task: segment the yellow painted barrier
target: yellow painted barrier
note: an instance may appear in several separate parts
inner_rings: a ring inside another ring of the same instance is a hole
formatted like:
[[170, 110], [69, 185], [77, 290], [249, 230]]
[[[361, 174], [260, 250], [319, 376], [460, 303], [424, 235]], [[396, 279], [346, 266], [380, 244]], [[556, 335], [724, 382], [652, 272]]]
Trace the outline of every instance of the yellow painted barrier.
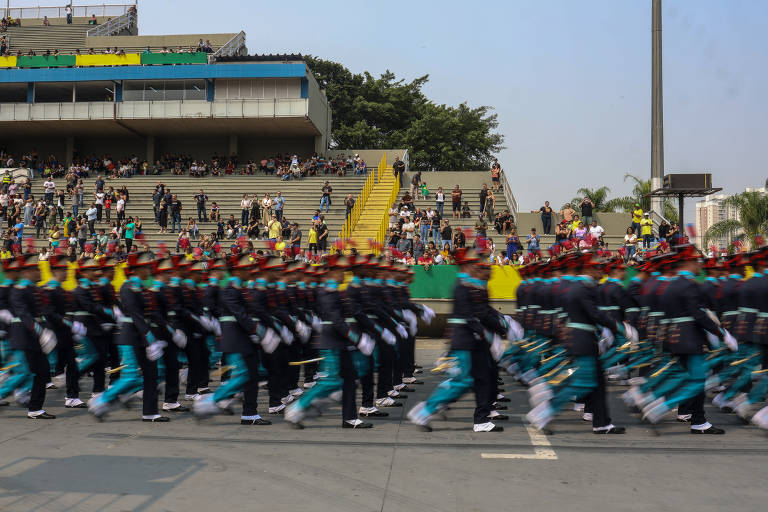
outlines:
[[17, 57], [15, 56], [0, 56], [0, 68], [5, 68], [16, 67], [17, 63]]
[[516, 268], [512, 266], [494, 266], [491, 267], [491, 277], [488, 283], [488, 290], [489, 298], [494, 299], [516, 299], [516, 290], [521, 280], [518, 272]]
[[[62, 284], [62, 289], [69, 291], [73, 290], [77, 285], [76, 275], [77, 263], [70, 262], [68, 268], [66, 280]], [[118, 291], [126, 279], [125, 271], [126, 263], [119, 263], [116, 267], [112, 284], [115, 290]], [[37, 282], [37, 286], [44, 286], [53, 277], [50, 268], [49, 261], [40, 261], [38, 264], [41, 276], [41, 281]]]
[[122, 55], [106, 54], [104, 55], [78, 55], [76, 58], [76, 66], [112, 66], [141, 65], [140, 54], [128, 54]]

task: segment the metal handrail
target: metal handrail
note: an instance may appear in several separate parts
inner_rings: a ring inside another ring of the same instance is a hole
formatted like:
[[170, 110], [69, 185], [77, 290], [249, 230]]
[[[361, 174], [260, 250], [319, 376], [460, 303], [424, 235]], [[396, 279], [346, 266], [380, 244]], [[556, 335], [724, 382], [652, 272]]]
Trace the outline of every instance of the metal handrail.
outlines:
[[409, 154], [408, 149], [406, 149], [402, 157], [402, 161], [403, 161], [405, 165], [405, 170], [403, 172], [408, 173], [410, 169]]
[[512, 191], [511, 185], [506, 175], [506, 171], [502, 169], [500, 178], [502, 186], [504, 196], [511, 213], [515, 219], [517, 218], [518, 206], [516, 199]]
[[213, 53], [209, 55], [209, 62], [213, 62], [216, 58], [226, 56], [235, 56], [247, 53], [247, 49], [245, 45], [245, 31], [241, 31], [228, 41]]
[[[399, 180], [392, 177], [393, 183], [382, 219], [376, 238], [374, 252], [379, 253], [384, 250], [388, 228], [389, 212], [391, 205], [396, 199], [399, 194], [400, 188]], [[386, 165], [386, 154], [383, 159], [383, 167], [381, 167], [381, 172], [385, 172], [387, 170]], [[406, 162], [404, 157], [402, 161]]]
[[376, 172], [371, 172], [366, 179], [363, 188], [356, 198], [355, 203], [352, 210], [346, 219], [341, 231], [339, 232], [338, 237], [341, 242], [343, 248], [346, 248], [347, 242], [355, 228], [361, 216], [363, 210], [372, 190], [375, 185], [376, 176]]
[[137, 13], [131, 10], [129, 10], [124, 14], [116, 18], [114, 18], [100, 25], [98, 25], [86, 32], [87, 37], [98, 36], [108, 36], [118, 34], [124, 29], [128, 29], [137, 24]]
[[654, 236], [658, 236], [658, 229], [662, 221], [666, 221], [668, 225], [672, 226], [672, 223], [662, 215], [654, 210], [649, 210], [650, 216], [653, 222], [653, 227], [652, 225]]
[[[5, 17], [11, 16], [16, 19], [41, 19], [46, 16], [49, 18], [66, 18], [66, 5], [60, 6], [13, 7], [6, 7], [2, 8]], [[72, 5], [72, 17], [88, 17], [94, 14], [101, 17], [114, 16], [121, 16], [129, 11], [130, 8], [136, 7], [136, 2], [128, 4], [111, 4], [105, 1], [104, 3], [95, 5]]]

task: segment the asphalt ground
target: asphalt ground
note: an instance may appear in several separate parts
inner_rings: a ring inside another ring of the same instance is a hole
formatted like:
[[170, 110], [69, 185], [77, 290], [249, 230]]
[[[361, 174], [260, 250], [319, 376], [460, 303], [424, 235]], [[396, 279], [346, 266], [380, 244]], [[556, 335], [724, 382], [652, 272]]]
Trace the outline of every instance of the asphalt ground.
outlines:
[[[46, 410], [57, 415], [56, 421], [28, 420], [24, 411], [15, 405], [0, 409], [0, 511], [234, 511], [486, 511], [495, 510], [644, 511], [757, 511], [768, 507], [768, 486], [765, 477], [768, 460], [768, 436], [754, 427], [741, 425], [736, 417], [711, 410], [710, 421], [728, 431], [724, 436], [690, 436], [687, 426], [671, 421], [661, 424], [657, 435], [624, 408], [620, 400], [621, 386], [610, 389], [614, 424], [628, 426], [627, 435], [596, 436], [576, 411], [564, 411], [552, 425], [555, 435], [545, 437], [526, 427], [522, 417], [528, 409], [526, 390], [505, 376], [510, 419], [501, 433], [472, 433], [473, 395], [467, 395], [447, 412], [447, 420], [435, 421], [433, 433], [421, 432], [404, 419], [405, 411], [427, 396], [443, 377], [428, 372], [444, 347], [440, 341], [418, 340], [417, 361], [425, 367], [424, 384], [408, 397], [405, 408], [389, 408], [390, 418], [375, 421], [373, 430], [340, 429], [340, 407], [330, 407], [319, 417], [309, 419], [304, 430], [291, 430], [278, 415], [271, 426], [239, 426], [239, 416], [221, 416], [198, 424], [190, 413], [181, 413], [168, 424], [140, 423], [140, 407], [116, 411], [100, 424], [84, 411], [63, 409], [63, 390], [49, 391]], [[266, 395], [259, 397], [266, 412]]]

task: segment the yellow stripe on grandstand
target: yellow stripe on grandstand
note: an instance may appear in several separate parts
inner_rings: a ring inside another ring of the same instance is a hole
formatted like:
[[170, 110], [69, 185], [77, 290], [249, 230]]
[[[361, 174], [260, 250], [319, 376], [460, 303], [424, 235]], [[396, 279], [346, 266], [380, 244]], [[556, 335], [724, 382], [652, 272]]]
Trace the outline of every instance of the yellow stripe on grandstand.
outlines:
[[516, 299], [516, 289], [521, 280], [517, 269], [511, 266], [501, 266], [495, 265], [491, 267], [491, 277], [488, 283], [488, 290], [489, 298], [494, 299]]
[[141, 63], [139, 54], [131, 54], [119, 55], [108, 54], [104, 55], [78, 55], [76, 58], [76, 66], [115, 66], [136, 65], [140, 65]]
[[5, 68], [16, 67], [17, 63], [17, 57], [15, 56], [0, 56], [0, 68]]

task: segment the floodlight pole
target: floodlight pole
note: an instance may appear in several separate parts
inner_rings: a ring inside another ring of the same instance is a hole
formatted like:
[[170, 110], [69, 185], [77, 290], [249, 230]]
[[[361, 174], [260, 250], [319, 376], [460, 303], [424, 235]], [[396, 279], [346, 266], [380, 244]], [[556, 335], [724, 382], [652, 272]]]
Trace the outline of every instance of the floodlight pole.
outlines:
[[[652, 123], [651, 146], [651, 190], [657, 190], [662, 187], [664, 172], [663, 110], [662, 54], [662, 0], [652, 0]], [[652, 196], [651, 201], [651, 209], [660, 215], [664, 216], [664, 197]]]

